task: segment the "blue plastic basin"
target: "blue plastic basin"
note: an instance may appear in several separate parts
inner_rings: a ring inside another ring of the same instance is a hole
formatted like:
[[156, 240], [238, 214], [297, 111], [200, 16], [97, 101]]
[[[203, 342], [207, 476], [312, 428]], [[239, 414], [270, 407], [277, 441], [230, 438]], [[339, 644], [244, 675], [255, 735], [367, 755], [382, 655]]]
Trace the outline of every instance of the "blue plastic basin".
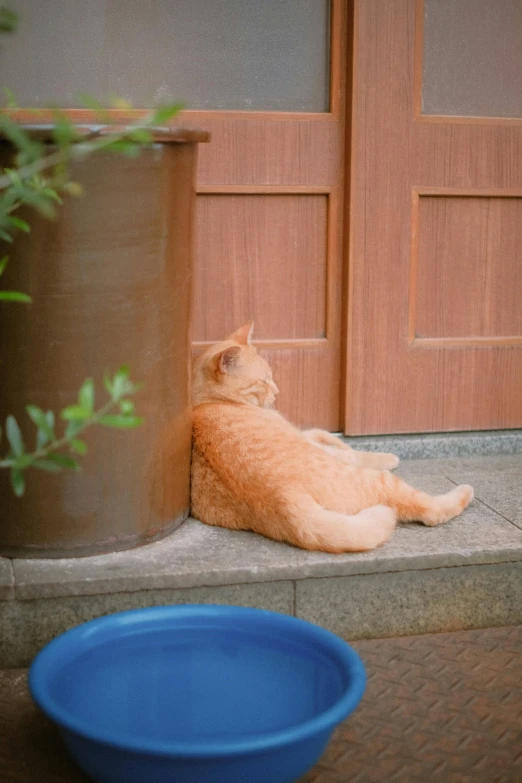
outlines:
[[266, 611], [236, 607], [210, 606], [167, 606], [125, 612], [87, 622], [56, 638], [38, 654], [28, 674], [31, 693], [38, 706], [58, 724], [71, 754], [88, 775], [100, 783], [292, 783], [314, 765], [324, 751], [335, 726], [354, 710], [363, 696], [366, 681], [364, 667], [357, 653], [339, 637], [302, 620]]

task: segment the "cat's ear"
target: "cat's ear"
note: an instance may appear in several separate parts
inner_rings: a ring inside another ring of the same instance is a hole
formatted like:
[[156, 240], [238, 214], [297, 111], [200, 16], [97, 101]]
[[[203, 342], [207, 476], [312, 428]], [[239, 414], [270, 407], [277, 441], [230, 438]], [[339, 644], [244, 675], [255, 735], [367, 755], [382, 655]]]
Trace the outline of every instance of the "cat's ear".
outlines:
[[253, 336], [254, 326], [254, 322], [251, 320], [238, 329], [227, 338], [227, 340], [232, 340], [242, 345], [251, 345], [252, 340]]
[[226, 374], [231, 368], [239, 363], [239, 357], [241, 353], [241, 348], [238, 346], [232, 346], [222, 351], [216, 358], [216, 366], [218, 371], [223, 374]]

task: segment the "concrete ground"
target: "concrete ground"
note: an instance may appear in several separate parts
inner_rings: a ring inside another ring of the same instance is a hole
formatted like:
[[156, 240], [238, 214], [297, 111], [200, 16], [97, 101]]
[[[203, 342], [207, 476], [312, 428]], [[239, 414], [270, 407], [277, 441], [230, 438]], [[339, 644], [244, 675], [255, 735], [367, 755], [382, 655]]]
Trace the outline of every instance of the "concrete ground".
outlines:
[[[520, 783], [522, 779], [522, 626], [363, 641], [353, 643], [365, 662], [368, 675], [367, 691], [359, 708], [337, 730], [323, 758], [299, 783], [483, 783]], [[69, 761], [56, 730], [34, 707], [27, 692], [25, 668], [0, 671], [0, 776], [3, 783], [87, 783], [88, 779]], [[250, 783], [232, 779], [229, 783]]]
[[368, 674], [367, 692], [359, 709], [340, 727], [321, 762], [299, 783], [479, 783], [520, 783], [522, 779], [522, 626], [355, 642], [354, 646], [365, 661]]

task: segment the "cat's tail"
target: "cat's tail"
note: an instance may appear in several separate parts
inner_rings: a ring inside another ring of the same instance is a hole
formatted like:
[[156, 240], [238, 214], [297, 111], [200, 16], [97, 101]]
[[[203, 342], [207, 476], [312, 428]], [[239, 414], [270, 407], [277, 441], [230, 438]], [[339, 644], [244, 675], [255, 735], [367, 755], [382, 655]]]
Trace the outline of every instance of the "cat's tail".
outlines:
[[288, 524], [284, 526], [282, 538], [303, 549], [332, 553], [353, 552], [371, 550], [386, 542], [392, 535], [397, 523], [397, 516], [395, 510], [385, 505], [376, 505], [363, 510], [355, 515], [346, 515], [323, 508], [309, 497], [302, 497], [292, 502], [291, 506], [286, 509], [289, 514]]

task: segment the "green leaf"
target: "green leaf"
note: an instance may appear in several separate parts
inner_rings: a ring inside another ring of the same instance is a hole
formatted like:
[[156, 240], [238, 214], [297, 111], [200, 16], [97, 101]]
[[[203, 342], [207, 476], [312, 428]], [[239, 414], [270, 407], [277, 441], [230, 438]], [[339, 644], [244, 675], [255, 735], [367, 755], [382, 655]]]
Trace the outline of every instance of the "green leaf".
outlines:
[[0, 236], [3, 240], [8, 242], [11, 243], [13, 242], [13, 238], [7, 232], [2, 229], [0, 229]]
[[39, 460], [35, 460], [31, 465], [35, 467], [48, 472], [59, 472], [63, 469], [60, 465], [50, 459], [41, 459]]
[[31, 404], [26, 406], [26, 411], [37, 428], [36, 448], [41, 449], [50, 439], [54, 439], [54, 414], [50, 425], [47, 414], [37, 406]]
[[6, 420], [6, 434], [13, 453], [15, 457], [21, 456], [24, 452], [25, 448], [21, 432], [18, 424], [14, 416], [9, 415]]
[[10, 223], [19, 229], [26, 233], [30, 233], [31, 229], [30, 225], [24, 220], [18, 217], [14, 216], [9, 216], [8, 219]]
[[141, 389], [143, 385], [134, 383], [129, 380], [129, 369], [127, 365], [122, 365], [112, 378], [106, 373], [104, 376], [103, 382], [106, 389], [114, 402], [119, 402], [124, 395], [132, 395]]
[[123, 399], [120, 403], [120, 409], [123, 414], [128, 415], [134, 413], [135, 408], [134, 404], [131, 400]]
[[94, 384], [92, 378], [87, 378], [84, 382], [79, 392], [78, 399], [79, 404], [83, 409], [87, 410], [92, 413], [94, 406], [95, 397]]
[[22, 185], [22, 180], [17, 170], [12, 168], [4, 168], [4, 172], [9, 178], [13, 184], [18, 185]]
[[0, 301], [22, 302], [27, 303], [31, 303], [32, 301], [31, 297], [26, 294], [22, 292], [10, 291], [0, 291]]
[[42, 409], [37, 406], [29, 403], [26, 407], [26, 411], [33, 422], [38, 428], [44, 431], [48, 438], [53, 438], [54, 436], [53, 426], [50, 426], [46, 413]]
[[71, 405], [62, 410], [60, 414], [60, 417], [65, 420], [74, 420], [83, 421], [89, 419], [91, 416], [91, 410], [80, 405]]
[[0, 32], [12, 32], [16, 30], [18, 25], [18, 14], [3, 6], [0, 9]]
[[[54, 430], [55, 422], [54, 412], [50, 410], [44, 414], [45, 422], [45, 427], [39, 428], [37, 432], [37, 439], [36, 444], [38, 449], [42, 448], [49, 440], [54, 440], [55, 438]], [[43, 419], [42, 424], [43, 426]]]
[[70, 443], [71, 448], [77, 453], [81, 455], [85, 455], [88, 449], [87, 445], [84, 440], [77, 439], [73, 439]]
[[64, 184], [63, 187], [63, 191], [76, 198], [78, 198], [84, 195], [84, 190], [83, 186], [79, 183], [72, 181]]
[[127, 365], [122, 365], [115, 374], [112, 383], [112, 394], [113, 398], [117, 400], [126, 393], [126, 388], [128, 383], [129, 369]]
[[67, 149], [72, 144], [81, 138], [80, 134], [75, 126], [62, 111], [55, 109], [52, 113], [54, 124], [52, 131], [54, 139], [59, 147]]
[[97, 100], [93, 96], [83, 93], [77, 96], [77, 98], [86, 108], [96, 112], [98, 118], [105, 124], [112, 124], [113, 120], [106, 108]]
[[41, 192], [41, 194], [55, 202], [61, 205], [63, 201], [55, 189], [49, 187], [45, 187]]
[[153, 136], [151, 132], [145, 128], [138, 127], [129, 129], [127, 136], [134, 142], [141, 144], [148, 144], [153, 142]]
[[140, 145], [128, 139], [116, 139], [107, 145], [106, 149], [118, 152], [128, 157], [133, 158], [139, 156], [141, 150]]
[[116, 95], [111, 95], [110, 99], [112, 106], [116, 109], [124, 111], [129, 111], [133, 109], [132, 103], [127, 100]]
[[38, 429], [37, 431], [36, 444], [36, 448], [39, 450], [49, 442], [49, 438], [46, 432], [42, 429]]
[[0, 115], [0, 129], [3, 133], [18, 149], [22, 153], [20, 162], [22, 166], [26, 162], [34, 161], [43, 156], [43, 146], [38, 142], [32, 139], [22, 126], [10, 119], [6, 114]]
[[82, 93], [77, 96], [77, 98], [85, 107], [94, 111], [103, 111], [105, 110], [103, 106], [99, 101], [89, 94]]
[[54, 219], [57, 215], [57, 211], [54, 205], [51, 201], [47, 195], [42, 197], [38, 196], [33, 203], [34, 208], [44, 217], [50, 220]]
[[9, 257], [6, 255], [0, 259], [0, 276], [2, 275], [5, 270], [6, 267], [9, 260]]
[[111, 397], [115, 396], [114, 395], [113, 386], [113, 381], [109, 374], [108, 373], [104, 373], [103, 382], [105, 388]]
[[16, 496], [19, 497], [23, 496], [25, 489], [25, 479], [22, 471], [17, 468], [12, 467], [10, 471], [10, 479], [12, 488]]
[[166, 123], [180, 112], [184, 107], [182, 103], [175, 103], [177, 104], [161, 105], [156, 108], [152, 116], [151, 121], [151, 125], [160, 125]]
[[19, 107], [15, 98], [13, 91], [7, 87], [3, 86], [2, 90], [7, 100], [7, 104], [6, 108], [13, 109], [18, 109]]
[[134, 428], [141, 425], [144, 421], [142, 417], [114, 414], [116, 415], [107, 415], [100, 418], [100, 423], [105, 426], [124, 429], [127, 428]]
[[79, 431], [83, 429], [85, 422], [72, 419], [68, 423], [65, 432], [65, 437], [68, 438], [74, 437]]
[[76, 470], [80, 467], [77, 461], [73, 458], [69, 456], [62, 454], [48, 454], [47, 460], [51, 461], [60, 467]]
[[33, 459], [31, 454], [22, 454], [21, 456], [16, 458], [15, 463], [15, 467], [20, 469], [24, 469], [28, 467], [33, 463]]
[[55, 419], [54, 413], [52, 410], [48, 410], [50, 411], [47, 411], [45, 415], [46, 415], [47, 422], [51, 432], [53, 433], [53, 437], [54, 437], [54, 433]]

